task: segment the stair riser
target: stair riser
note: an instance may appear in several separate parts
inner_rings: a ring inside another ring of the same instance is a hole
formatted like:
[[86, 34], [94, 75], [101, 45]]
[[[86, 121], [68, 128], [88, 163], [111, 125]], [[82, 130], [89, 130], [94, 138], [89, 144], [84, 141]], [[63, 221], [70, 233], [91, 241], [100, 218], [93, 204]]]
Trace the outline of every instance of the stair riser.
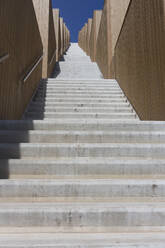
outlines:
[[30, 106], [29, 111], [34, 112], [45, 112], [43, 113], [50, 112], [55, 112], [53, 113], [60, 112], [65, 112], [70, 113], [68, 112], [75, 113], [73, 112], [86, 113], [118, 113], [131, 113], [133, 112], [131, 108], [129, 107], [124, 107], [118, 108], [120, 107], [108, 108], [83, 108], [77, 107], [73, 108], [57, 107], [44, 107], [46, 108], [38, 107], [31, 107]]
[[49, 207], [49, 208], [42, 209], [42, 207], [34, 209], [26, 209], [26, 205], [24, 209], [12, 209], [8, 210], [4, 208], [0, 210], [0, 226], [9, 226], [24, 227], [43, 226], [62, 227], [71, 227], [75, 226], [80, 227], [86, 227], [90, 226], [95, 227], [118, 227], [122, 226], [126, 227], [149, 226], [164, 226], [165, 220], [165, 211], [160, 209], [158, 210], [152, 209], [154, 210], [143, 211], [143, 208], [141, 211], [134, 209], [128, 211], [126, 207], [118, 211], [115, 209], [96, 209], [92, 210], [91, 208], [87, 209], [76, 209], [75, 211], [70, 208], [67, 212], [67, 209], [58, 209], [58, 211], [54, 208]]
[[0, 174], [4, 179], [10, 175], [44, 175], [42, 176], [48, 175], [65, 176], [72, 177], [81, 175], [85, 176], [86, 175], [106, 175], [104, 176], [111, 175], [165, 175], [165, 163], [159, 161], [155, 162], [146, 162], [148, 161], [143, 162], [134, 160], [131, 160], [124, 162], [121, 159], [121, 163], [119, 160], [114, 162], [98, 162], [97, 158], [95, 162], [74, 162], [70, 163], [58, 162], [57, 161], [51, 162], [49, 160], [37, 161], [33, 160], [29, 161], [30, 160], [25, 161], [13, 160], [0, 160]]
[[136, 184], [132, 183], [131, 181], [130, 185], [128, 179], [128, 183], [121, 183], [116, 180], [116, 184], [106, 182], [102, 183], [96, 180], [96, 182], [89, 182], [84, 180], [84, 183], [79, 184], [78, 182], [76, 185], [76, 182], [68, 183], [64, 181], [60, 183], [52, 181], [45, 183], [44, 180], [40, 180], [40, 182], [34, 181], [28, 181], [30, 182], [24, 181], [4, 182], [0, 182], [0, 197], [28, 197], [32, 198], [41, 197], [84, 197], [96, 197], [100, 198], [105, 197], [136, 197], [165, 197], [165, 184], [163, 184], [163, 181], [155, 181], [148, 183], [144, 179], [144, 182], [139, 180], [139, 185], [136, 181]]
[[92, 104], [96, 103], [109, 104], [113, 103], [117, 104], [125, 103], [129, 104], [128, 103], [127, 99], [123, 97], [124, 98], [114, 99], [116, 98], [107, 99], [87, 98], [69, 98], [65, 99], [59, 98], [60, 97], [53, 99], [55, 98], [44, 99], [46, 98], [36, 97], [38, 98], [34, 98], [32, 103], [45, 104], [45, 105], [48, 104], [65, 103], [74, 103], [78, 104], [82, 103], [85, 104], [89, 103]]
[[114, 94], [122, 94], [124, 93], [120, 90], [122, 89], [116, 88], [109, 88], [105, 90], [106, 89], [93, 89], [95, 88], [91, 89], [90, 88], [84, 89], [70, 89], [62, 88], [64, 89], [48, 88], [39, 88], [37, 93], [42, 93], [40, 94], [44, 93], [51, 94], [49, 93], [60, 94], [73, 94], [71, 93], [75, 94], [78, 93], [78, 94], [82, 93], [86, 93], [107, 94], [113, 93]]
[[134, 131], [139, 132], [145, 131], [152, 132], [156, 131], [160, 132], [164, 132], [165, 130], [165, 126], [163, 122], [158, 122], [156, 126], [153, 122], [141, 122], [137, 120], [120, 121], [108, 120], [100, 119], [102, 120], [96, 120], [90, 119], [83, 121], [85, 120], [75, 120], [73, 119], [63, 120], [63, 118], [59, 120], [33, 121], [0, 121], [0, 130], [33, 130], [49, 130], [53, 131], [57, 130], [72, 131], [109, 131], [114, 132], [119, 131], [126, 131], [130, 132]]
[[[63, 242], [60, 244], [58, 244], [56, 240], [54, 243], [52, 241], [51, 244], [48, 244], [49, 243], [48, 240], [46, 245], [45, 243], [44, 245], [42, 240], [41, 244], [41, 246], [39, 241], [37, 244], [35, 243], [37, 242], [27, 242], [23, 245], [22, 244], [23, 242], [17, 244], [17, 242], [13, 241], [13, 244], [5, 243], [0, 244], [0, 248], [30, 248], [34, 247], [41, 248], [70, 248], [68, 247], [77, 248], [136, 248], [156, 248], [154, 247], [160, 248], [164, 248], [164, 242], [158, 242], [160, 241], [149, 243], [151, 242], [145, 243], [147, 242], [143, 243], [141, 240], [141, 244], [140, 244], [135, 241], [136, 242], [126, 243], [122, 243], [117, 242], [118, 244], [116, 247], [116, 243], [115, 241], [113, 245], [113, 242], [103, 242], [99, 244], [92, 245], [91, 246], [90, 241], [88, 245], [87, 242], [74, 242], [72, 243], [69, 239], [67, 243]], [[30, 243], [29, 245], [27, 244], [26, 243]], [[16, 242], [16, 246], [15, 244]], [[34, 245], [38, 245], [36, 246]]]
[[97, 120], [98, 119], [118, 119], [135, 119], [136, 118], [135, 114], [131, 113], [130, 114], [124, 113], [126, 114], [116, 113], [108, 113], [102, 114], [84, 113], [54, 113], [47, 113], [39, 114], [36, 112], [27, 112], [26, 117], [28, 119], [40, 120], [45, 119], [59, 119], [63, 118], [64, 119], [69, 118], [69, 119], [73, 118], [77, 119], [84, 118], [93, 118]]
[[165, 143], [165, 133], [155, 135], [153, 134], [135, 133], [137, 134], [127, 134], [113, 133], [107, 134], [109, 133], [99, 133], [93, 134], [93, 135], [89, 133], [85, 134], [81, 134], [81, 132], [73, 133], [72, 132], [68, 133], [64, 132], [63, 134], [61, 133], [57, 134], [59, 133], [46, 132], [42, 131], [37, 133], [35, 132], [25, 132], [17, 131], [19, 132], [9, 131], [0, 131], [0, 143], [129, 143]]
[[101, 82], [98, 80], [93, 81], [95, 82], [90, 81], [92, 82], [87, 81], [89, 82], [83, 81], [85, 82], [81, 82], [74, 80], [72, 81], [61, 82], [55, 81], [56, 82], [50, 81], [47, 83], [41, 83], [39, 87], [50, 88], [81, 88], [92, 88], [97, 89], [97, 88], [101, 89], [110, 88], [120, 88], [120, 86], [116, 83], [111, 82], [109, 83]]
[[75, 108], [117, 108], [115, 107], [121, 108], [125, 107], [129, 107], [131, 106], [127, 103], [125, 102], [119, 103], [121, 102], [116, 103], [112, 103], [108, 104], [107, 102], [107, 104], [101, 103], [94, 103], [96, 104], [91, 103], [85, 104], [87, 103], [76, 103], [72, 102], [74, 103], [64, 102], [62, 103], [56, 102], [52, 103], [42, 103], [44, 104], [38, 103], [32, 103], [30, 106], [30, 108], [52, 108], [61, 107], [68, 108], [66, 107], [72, 108], [70, 107]]
[[80, 145], [74, 144], [76, 145], [66, 144], [10, 144], [0, 144], [0, 158], [24, 158], [28, 157], [32, 158], [57, 157], [55, 158], [62, 157], [118, 157], [127, 157], [156, 158], [165, 158], [165, 145], [148, 145], [140, 144], [136, 145], [132, 144], [131, 145], [123, 144], [85, 144]]
[[51, 95], [56, 94], [54, 95], [59, 94], [85, 94], [83, 95], [90, 94], [96, 94], [105, 95], [103, 94], [107, 95], [112, 94], [123, 95], [123, 91], [122, 93], [121, 90], [108, 90], [107, 88], [106, 92], [104, 89], [104, 91], [98, 90], [85, 90], [87, 91], [81, 90], [76, 90], [78, 91], [70, 90], [71, 91], [63, 90], [38, 90], [37, 95], [43, 95], [43, 94], [48, 96]]
[[105, 85], [110, 86], [114, 86], [112, 85], [118, 86], [118, 84], [116, 80], [97, 79], [92, 80], [90, 79], [72, 79], [73, 80], [68, 79], [64, 80], [60, 79], [58, 80], [54, 78], [47, 78], [49, 79], [42, 80], [40, 84], [41, 85], [50, 85], [62, 87], [63, 86], [68, 86], [79, 87], [79, 85], [86, 87], [87, 86], [91, 85], [93, 86], [98, 85], [100, 87], [104, 87]]
[[106, 99], [115, 98], [119, 99], [125, 97], [123, 94], [112, 94], [114, 93], [104, 94], [98, 93], [98, 94], [93, 93], [89, 94], [91, 93], [82, 94], [84, 93], [70, 94], [69, 93], [63, 94], [61, 92], [61, 94], [56, 93], [52, 94], [54, 93], [46, 94], [42, 93], [40, 94], [36, 94], [36, 97], [44, 97], [45, 99], [52, 98], [66, 98], [64, 97], [70, 98], [74, 98], [75, 100], [76, 96], [78, 98], [106, 98]]
[[118, 86], [103, 86], [105, 87], [99, 86], [94, 86], [96, 85], [92, 86], [89, 85], [85, 86], [80, 85], [74, 86], [66, 84], [68, 85], [59, 86], [61, 85], [52, 85], [46, 84], [48, 85], [43, 85], [39, 86], [39, 88], [38, 89], [42, 91], [43, 90], [50, 91], [54, 90], [52, 91], [67, 91], [67, 92], [72, 90], [75, 91], [91, 91], [95, 90], [100, 91], [108, 91], [106, 90], [112, 91], [110, 90], [116, 91], [116, 90], [121, 92], [121, 88]]

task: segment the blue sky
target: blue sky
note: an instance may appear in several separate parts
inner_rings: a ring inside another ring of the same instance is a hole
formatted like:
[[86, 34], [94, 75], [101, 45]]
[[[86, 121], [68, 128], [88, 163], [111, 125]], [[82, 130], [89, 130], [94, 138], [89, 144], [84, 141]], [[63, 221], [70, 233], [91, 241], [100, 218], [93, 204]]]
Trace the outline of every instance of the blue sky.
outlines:
[[60, 10], [60, 14], [64, 19], [65, 22], [71, 33], [71, 41], [73, 42], [77, 42], [78, 31], [81, 29], [87, 20], [89, 18], [93, 17], [93, 10], [97, 9], [101, 9], [103, 8], [104, 0], [52, 0], [54, 9], [55, 8], [59, 8]]

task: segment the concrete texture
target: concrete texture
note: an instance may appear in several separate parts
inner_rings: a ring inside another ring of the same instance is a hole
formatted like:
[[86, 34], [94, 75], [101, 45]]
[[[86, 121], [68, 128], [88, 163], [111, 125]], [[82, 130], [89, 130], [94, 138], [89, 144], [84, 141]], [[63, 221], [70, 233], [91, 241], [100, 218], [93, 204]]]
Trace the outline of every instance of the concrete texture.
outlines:
[[[106, 247], [113, 248], [120, 248], [118, 247], [125, 248], [155, 248], [155, 246], [159, 248], [163, 248], [165, 240], [164, 234], [160, 233], [138, 234], [137, 233], [127, 234], [120, 233], [116, 234], [99, 234], [101, 233], [93, 234], [69, 234], [69, 235], [65, 233], [61, 234], [54, 234], [56, 233], [50, 234], [46, 233], [44, 234], [28, 234], [28, 238], [26, 234], [11, 234], [9, 238], [6, 234], [3, 234], [0, 240], [0, 247], [7, 248], [11, 247], [14, 248], [25, 248], [38, 247], [47, 248], [58, 247], [63, 247], [86, 248], [90, 247], [91, 248], [108, 248]], [[142, 237], [143, 241], [140, 240]]]
[[7, 248], [40, 248], [61, 247], [120, 248], [160, 248], [164, 248], [165, 226], [165, 128], [164, 122], [141, 122], [136, 113], [123, 93], [116, 80], [105, 80], [101, 78], [99, 70], [76, 44], [73, 44], [64, 57], [65, 61], [61, 62], [64, 66], [57, 78], [42, 80], [35, 95], [21, 121], [0, 121], [0, 176], [2, 180], [0, 180], [0, 247]]
[[90, 58], [86, 56], [86, 55], [79, 47], [77, 43], [72, 43], [71, 47], [66, 54], [67, 55], [64, 55], [63, 61], [61, 61], [59, 62], [58, 75], [58, 79], [74, 79], [78, 78], [83, 79], [87, 78], [92, 79], [98, 79], [102, 77], [101, 73], [100, 72], [96, 63], [91, 63]]

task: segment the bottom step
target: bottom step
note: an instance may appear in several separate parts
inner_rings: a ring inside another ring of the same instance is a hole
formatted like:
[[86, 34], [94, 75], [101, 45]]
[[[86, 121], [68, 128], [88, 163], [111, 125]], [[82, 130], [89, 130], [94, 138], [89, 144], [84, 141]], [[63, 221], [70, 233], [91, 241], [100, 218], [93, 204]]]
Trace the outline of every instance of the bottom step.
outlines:
[[165, 232], [162, 233], [112, 233], [90, 233], [92, 234], [73, 233], [75, 234], [67, 233], [54, 234], [50, 233], [44, 233], [26, 234], [28, 233], [20, 234], [0, 234], [0, 248], [42, 248], [64, 247], [85, 248], [89, 247], [92, 248], [134, 248], [164, 248], [165, 240]]

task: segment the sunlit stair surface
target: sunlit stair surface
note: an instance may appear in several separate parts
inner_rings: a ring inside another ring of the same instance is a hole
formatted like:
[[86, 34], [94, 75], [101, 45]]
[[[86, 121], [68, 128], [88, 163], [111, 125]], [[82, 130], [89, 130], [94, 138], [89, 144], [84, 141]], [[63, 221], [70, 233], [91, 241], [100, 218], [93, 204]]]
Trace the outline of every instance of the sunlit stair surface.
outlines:
[[77, 44], [73, 43], [63, 59], [59, 62], [58, 69], [54, 73], [57, 77], [42, 80], [21, 121], [0, 121], [0, 248], [96, 248], [165, 248], [165, 122], [149, 122], [140, 120], [116, 80], [104, 80], [96, 64], [91, 62], [89, 57], [79, 48]]

